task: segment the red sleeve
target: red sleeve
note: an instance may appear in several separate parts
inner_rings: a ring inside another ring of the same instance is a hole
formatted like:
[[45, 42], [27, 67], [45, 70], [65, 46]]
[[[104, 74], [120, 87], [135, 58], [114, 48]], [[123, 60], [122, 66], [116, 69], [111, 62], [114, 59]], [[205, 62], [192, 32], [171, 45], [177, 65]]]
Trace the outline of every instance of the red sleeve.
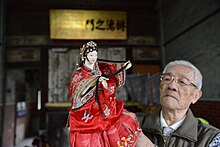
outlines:
[[[103, 62], [99, 62], [99, 68], [101, 71], [103, 75], [105, 75], [112, 74], [116, 72], [123, 67], [124, 63], [115, 63]], [[126, 70], [124, 70], [115, 75], [111, 77], [110, 78], [115, 81], [115, 82], [117, 86], [118, 87], [122, 86], [123, 84], [124, 86], [126, 74]]]

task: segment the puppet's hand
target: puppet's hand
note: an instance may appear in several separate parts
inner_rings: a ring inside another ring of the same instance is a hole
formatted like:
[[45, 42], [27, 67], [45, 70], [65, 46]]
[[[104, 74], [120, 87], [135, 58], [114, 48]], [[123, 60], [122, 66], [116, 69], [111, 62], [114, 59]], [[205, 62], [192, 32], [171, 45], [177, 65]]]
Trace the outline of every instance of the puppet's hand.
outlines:
[[130, 68], [132, 65], [133, 64], [129, 61], [131, 60], [127, 61], [124, 65], [124, 67], [127, 63], [128, 64], [126, 68], [125, 67], [126, 70]]
[[99, 78], [99, 82], [101, 82], [105, 89], [106, 88], [107, 90], [107, 85], [108, 87], [106, 80], [110, 80], [107, 78], [102, 76]]
[[102, 75], [99, 79], [100, 82], [107, 80], [109, 80], [109, 79], [103, 76]]

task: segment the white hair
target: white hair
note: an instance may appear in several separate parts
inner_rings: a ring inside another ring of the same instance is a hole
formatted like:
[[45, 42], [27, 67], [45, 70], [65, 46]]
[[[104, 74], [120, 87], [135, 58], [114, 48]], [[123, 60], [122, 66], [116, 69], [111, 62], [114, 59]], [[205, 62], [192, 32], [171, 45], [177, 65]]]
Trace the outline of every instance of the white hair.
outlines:
[[202, 86], [202, 80], [203, 78], [201, 73], [198, 68], [194, 66], [191, 62], [184, 60], [174, 60], [176, 61], [172, 61], [167, 64], [164, 69], [163, 72], [164, 73], [166, 72], [168, 68], [175, 66], [181, 65], [191, 68], [194, 72], [194, 79], [196, 87], [200, 90], [201, 90]]

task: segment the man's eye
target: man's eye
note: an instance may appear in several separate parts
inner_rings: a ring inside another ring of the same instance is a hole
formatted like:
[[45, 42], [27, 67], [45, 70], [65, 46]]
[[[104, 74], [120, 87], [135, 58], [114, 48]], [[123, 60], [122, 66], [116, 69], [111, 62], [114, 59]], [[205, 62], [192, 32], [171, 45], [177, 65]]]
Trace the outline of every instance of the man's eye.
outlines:
[[170, 81], [171, 79], [171, 77], [168, 77], [167, 76], [163, 77], [163, 80], [166, 81]]
[[165, 81], [170, 81], [170, 78], [164, 78]]
[[179, 83], [187, 85], [189, 82], [187, 79], [179, 79]]

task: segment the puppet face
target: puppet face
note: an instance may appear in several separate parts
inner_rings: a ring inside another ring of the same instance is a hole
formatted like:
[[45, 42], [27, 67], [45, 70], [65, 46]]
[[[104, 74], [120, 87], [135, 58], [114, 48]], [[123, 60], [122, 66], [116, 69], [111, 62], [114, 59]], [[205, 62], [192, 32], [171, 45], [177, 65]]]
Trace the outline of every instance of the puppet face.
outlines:
[[94, 64], [97, 60], [98, 56], [96, 55], [98, 54], [97, 51], [91, 51], [93, 52], [89, 52], [87, 55], [87, 56], [86, 60], [91, 64]]
[[80, 49], [82, 53], [82, 54], [85, 58], [87, 56], [89, 52], [98, 51], [98, 47], [96, 43], [92, 41], [88, 42], [81, 47], [83, 48]]

